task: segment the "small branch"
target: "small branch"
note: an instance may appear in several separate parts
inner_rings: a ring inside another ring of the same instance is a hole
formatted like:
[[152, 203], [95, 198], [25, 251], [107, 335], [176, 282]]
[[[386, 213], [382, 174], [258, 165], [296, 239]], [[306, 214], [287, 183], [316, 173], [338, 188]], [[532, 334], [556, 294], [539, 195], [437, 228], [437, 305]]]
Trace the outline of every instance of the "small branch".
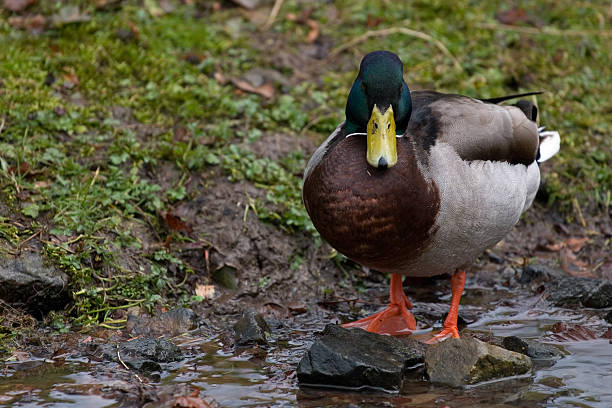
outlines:
[[571, 29], [560, 29], [552, 27], [544, 27], [538, 28], [534, 27], [516, 26], [492, 23], [477, 23], [475, 26], [479, 28], [494, 30], [511, 31], [526, 34], [564, 36], [585, 36], [592, 35], [590, 36], [612, 37], [612, 30], [584, 29], [585, 30]]
[[262, 31], [266, 31], [271, 27], [279, 13], [282, 6], [284, 2], [284, 0], [276, 0], [273, 6], [266, 22], [262, 27]]
[[[131, 371], [130, 369], [121, 358], [120, 353], [119, 344], [116, 344], [117, 350], [117, 356], [119, 361], [123, 366], [126, 370]], [[136, 373], [134, 372], [135, 377], [139, 380], [140, 383], [144, 385], [144, 383], [140, 376]]]
[[451, 59], [456, 68], [461, 69], [461, 66], [459, 62], [450, 52], [443, 43], [429, 35], [422, 32], [402, 27], [393, 27], [391, 28], [383, 29], [375, 31], [368, 31], [362, 35], [339, 46], [331, 50], [327, 58], [333, 57], [351, 47], [365, 41], [370, 38], [375, 37], [385, 36], [393, 34], [401, 34], [421, 39], [434, 45], [445, 55]]

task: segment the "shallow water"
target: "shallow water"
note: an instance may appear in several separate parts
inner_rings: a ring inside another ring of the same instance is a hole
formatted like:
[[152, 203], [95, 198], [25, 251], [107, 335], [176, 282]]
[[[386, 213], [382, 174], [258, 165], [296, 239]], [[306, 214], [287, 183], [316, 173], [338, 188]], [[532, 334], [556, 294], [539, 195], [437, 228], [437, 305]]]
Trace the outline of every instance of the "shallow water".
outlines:
[[[148, 382], [158, 386], [186, 383], [199, 388], [201, 396], [212, 397], [221, 407], [342, 406], [363, 406], [457, 407], [461, 406], [480, 407], [502, 406], [525, 407], [577, 407], [612, 408], [612, 344], [606, 339], [558, 342], [550, 341], [568, 354], [551, 365], [537, 363], [533, 376], [504, 380], [459, 390], [431, 385], [424, 380], [422, 367], [414, 370], [411, 378], [407, 379], [400, 394], [388, 394], [383, 392], [311, 389], [298, 387], [295, 372], [296, 365], [313, 340], [312, 333], [323, 328], [325, 319], [311, 319], [307, 321], [302, 320], [296, 327], [279, 329], [270, 349], [266, 350], [256, 347], [236, 350], [228, 349], [219, 338], [206, 338], [195, 333], [181, 337], [178, 343], [189, 357], [183, 361], [167, 365], [157, 382]], [[112, 407], [121, 404], [115, 397], [119, 389], [132, 386], [128, 381], [134, 374], [113, 363], [89, 362], [84, 357], [65, 360], [62, 364], [48, 360], [32, 360], [0, 366], [0, 404], [18, 407]], [[515, 335], [524, 338], [542, 338], [557, 321], [601, 330], [605, 323], [585, 310], [581, 312], [552, 308], [534, 298], [513, 299], [514, 305], [503, 306], [509, 302], [488, 303], [489, 311], [480, 310], [479, 319], [470, 325], [466, 331], [490, 333], [496, 336]]]

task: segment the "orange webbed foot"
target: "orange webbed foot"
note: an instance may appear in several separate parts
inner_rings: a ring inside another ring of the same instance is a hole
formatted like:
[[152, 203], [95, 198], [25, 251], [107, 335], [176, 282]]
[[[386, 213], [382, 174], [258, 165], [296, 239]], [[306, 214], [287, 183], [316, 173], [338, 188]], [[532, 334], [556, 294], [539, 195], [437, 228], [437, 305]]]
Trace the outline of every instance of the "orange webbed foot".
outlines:
[[435, 335], [430, 339], [425, 342], [428, 344], [434, 344], [439, 343], [446, 340], [450, 338], [460, 338], [457, 326], [453, 326], [453, 327], [444, 328], [441, 332]]
[[458, 315], [458, 309], [461, 296], [464, 289], [466, 276], [465, 271], [461, 270], [457, 270], [451, 278], [451, 307], [443, 325], [443, 330], [438, 334], [425, 342], [428, 344], [433, 344], [441, 342], [449, 338], [460, 338], [457, 325]]
[[346, 328], [357, 327], [372, 332], [380, 334], [395, 335], [404, 335], [411, 334], [416, 328], [416, 320], [413, 315], [409, 310], [413, 306], [403, 292], [401, 275], [392, 274], [391, 278], [390, 299], [390, 303], [384, 310], [362, 319], [341, 325]]

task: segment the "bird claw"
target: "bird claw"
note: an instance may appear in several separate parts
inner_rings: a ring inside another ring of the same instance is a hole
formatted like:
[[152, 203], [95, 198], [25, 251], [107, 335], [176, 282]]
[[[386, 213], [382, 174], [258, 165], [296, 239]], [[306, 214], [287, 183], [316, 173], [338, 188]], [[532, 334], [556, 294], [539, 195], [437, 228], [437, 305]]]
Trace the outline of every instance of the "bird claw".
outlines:
[[453, 327], [444, 328], [439, 334], [435, 335], [425, 343], [429, 344], [436, 344], [446, 340], [449, 338], [460, 338], [457, 326], [451, 326]]

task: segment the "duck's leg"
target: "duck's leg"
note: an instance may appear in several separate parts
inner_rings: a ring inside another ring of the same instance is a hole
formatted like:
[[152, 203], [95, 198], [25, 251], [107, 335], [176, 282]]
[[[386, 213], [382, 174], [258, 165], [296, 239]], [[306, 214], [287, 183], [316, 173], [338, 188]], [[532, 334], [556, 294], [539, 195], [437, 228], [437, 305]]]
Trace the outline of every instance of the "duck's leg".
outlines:
[[458, 310], [460, 299], [464, 289], [466, 274], [464, 270], [457, 270], [451, 278], [451, 304], [449, 312], [444, 322], [442, 331], [426, 342], [429, 344], [434, 344], [445, 340], [450, 337], [455, 338], [459, 338], [457, 323], [458, 315]]
[[380, 334], [396, 335], [409, 334], [416, 329], [416, 321], [413, 315], [409, 311], [413, 306], [406, 296], [403, 290], [402, 283], [402, 276], [398, 274], [392, 274], [390, 288], [390, 301], [388, 306], [382, 311], [362, 319], [341, 325], [344, 327], [358, 327], [368, 331]]

